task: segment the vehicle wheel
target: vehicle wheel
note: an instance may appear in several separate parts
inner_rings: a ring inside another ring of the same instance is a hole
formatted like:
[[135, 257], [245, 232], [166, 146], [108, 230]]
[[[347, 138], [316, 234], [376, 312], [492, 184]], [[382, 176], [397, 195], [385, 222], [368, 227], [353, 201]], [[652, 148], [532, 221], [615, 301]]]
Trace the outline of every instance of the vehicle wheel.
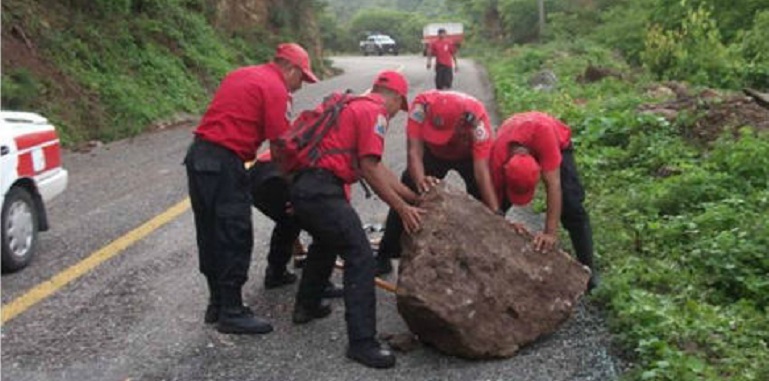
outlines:
[[363, 54], [364, 56], [368, 56], [369, 55], [368, 51], [364, 51]]
[[38, 226], [38, 214], [31, 194], [22, 187], [12, 187], [6, 195], [2, 210], [1, 227], [2, 271], [7, 272], [17, 271], [27, 266], [33, 258], [37, 242]]
[[393, 52], [394, 57], [395, 56], [398, 56], [399, 54], [399, 53], [397, 50]]
[[379, 56], [382, 56], [384, 53], [382, 49], [379, 49], [377, 52]]

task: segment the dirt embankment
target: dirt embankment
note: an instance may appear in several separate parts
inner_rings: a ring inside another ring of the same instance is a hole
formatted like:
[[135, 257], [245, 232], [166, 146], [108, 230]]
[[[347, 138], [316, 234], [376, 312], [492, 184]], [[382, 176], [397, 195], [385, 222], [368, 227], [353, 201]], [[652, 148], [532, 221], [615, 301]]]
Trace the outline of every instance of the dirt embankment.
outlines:
[[685, 130], [687, 138], [703, 143], [714, 142], [723, 132], [730, 131], [736, 135], [740, 127], [749, 126], [759, 131], [769, 131], [769, 108], [762, 104], [761, 92], [749, 97], [748, 90], [744, 93], [723, 92], [712, 89], [707, 89], [697, 92], [682, 83], [670, 82], [647, 89], [650, 94], [666, 94], [675, 95], [675, 98], [661, 103], [645, 104], [639, 107], [639, 111], [659, 115], [672, 122], [684, 116], [692, 120]]

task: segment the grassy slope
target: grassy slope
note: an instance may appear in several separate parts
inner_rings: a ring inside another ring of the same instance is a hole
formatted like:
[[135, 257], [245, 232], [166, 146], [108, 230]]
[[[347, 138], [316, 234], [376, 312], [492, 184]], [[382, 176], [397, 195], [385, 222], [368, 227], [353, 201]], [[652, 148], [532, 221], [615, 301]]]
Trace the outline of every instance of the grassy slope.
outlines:
[[[644, 73], [635, 72], [633, 81], [610, 79], [583, 86], [574, 80], [590, 62], [632, 71], [607, 50], [592, 45], [576, 43], [567, 45], [519, 48], [489, 58], [489, 65], [502, 115], [533, 109], [548, 111], [572, 125], [580, 170], [588, 192], [587, 205], [593, 221], [598, 255], [605, 280], [596, 298], [607, 305], [612, 329], [629, 357], [637, 366], [626, 378], [641, 380], [769, 380], [769, 259], [766, 252], [769, 245], [769, 179], [769, 137], [744, 130], [740, 139], [727, 136], [706, 147], [683, 138], [690, 125], [685, 119], [671, 125], [660, 118], [636, 113], [637, 105], [653, 100], [643, 94], [650, 81]], [[553, 69], [559, 79], [559, 90], [549, 93], [532, 91], [527, 82], [533, 73], [544, 67]], [[659, 176], [662, 167], [672, 168], [672, 175]]]
[[129, 2], [71, 2], [84, 5], [63, 5], [59, 2], [7, 0], [3, 2], [3, 76], [2, 85], [3, 107], [38, 111], [54, 120], [60, 126], [65, 144], [90, 139], [111, 140], [140, 133], [151, 123], [180, 112], [200, 113], [218, 81], [226, 72], [238, 65], [264, 61], [270, 57], [276, 36], [256, 28], [246, 36], [230, 36], [214, 29], [207, 20], [205, 6], [180, 1], [146, 2], [142, 10], [132, 9]]

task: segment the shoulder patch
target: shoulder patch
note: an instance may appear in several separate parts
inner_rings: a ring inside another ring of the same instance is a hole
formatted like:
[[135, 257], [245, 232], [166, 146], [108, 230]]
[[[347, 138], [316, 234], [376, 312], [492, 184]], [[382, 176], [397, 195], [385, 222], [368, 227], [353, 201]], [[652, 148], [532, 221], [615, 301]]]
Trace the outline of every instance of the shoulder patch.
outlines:
[[378, 135], [384, 138], [387, 130], [388, 124], [388, 122], [385, 116], [381, 114], [379, 114], [376, 121], [374, 128], [374, 132]]
[[423, 123], [425, 119], [425, 108], [423, 104], [421, 103], [416, 103], [410, 115], [411, 119], [418, 123]]
[[490, 135], [486, 128], [484, 122], [480, 121], [474, 130], [474, 137], [476, 142], [483, 142], [489, 139]]

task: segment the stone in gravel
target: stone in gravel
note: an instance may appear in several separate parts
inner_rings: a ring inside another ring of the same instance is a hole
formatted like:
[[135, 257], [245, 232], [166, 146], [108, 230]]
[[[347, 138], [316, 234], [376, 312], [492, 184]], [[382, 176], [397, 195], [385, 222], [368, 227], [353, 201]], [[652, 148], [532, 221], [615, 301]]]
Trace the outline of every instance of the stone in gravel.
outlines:
[[402, 256], [399, 268], [397, 295], [397, 309], [410, 329], [422, 341], [448, 354], [474, 359], [512, 357], [521, 347], [553, 332], [571, 316], [579, 299], [586, 289], [590, 271], [558, 249], [539, 253], [533, 249], [530, 235], [517, 233], [505, 219], [491, 212], [482, 204], [466, 194], [443, 183], [425, 195], [420, 205], [429, 212], [424, 216], [422, 230], [414, 235], [404, 235]]

